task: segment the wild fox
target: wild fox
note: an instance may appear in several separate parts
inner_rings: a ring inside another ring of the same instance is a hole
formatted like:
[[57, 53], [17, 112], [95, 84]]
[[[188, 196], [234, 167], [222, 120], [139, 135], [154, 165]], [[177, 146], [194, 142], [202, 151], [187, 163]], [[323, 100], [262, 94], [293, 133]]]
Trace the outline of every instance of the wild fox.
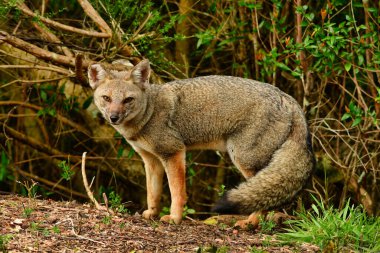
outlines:
[[272, 85], [238, 77], [222, 76], [208, 76], [174, 81], [161, 85], [149, 84], [150, 65], [148, 60], [143, 60], [139, 64], [124, 71], [111, 71], [99, 64], [90, 65], [88, 73], [90, 86], [94, 89], [94, 101], [106, 120], [124, 137], [143, 159], [146, 172], [148, 210], [143, 211], [143, 217], [149, 219], [158, 214], [164, 171], [167, 175], [172, 201], [169, 215], [164, 216], [160, 220], [171, 221], [177, 224], [181, 222], [183, 209], [186, 201], [185, 170], [185, 151], [193, 149], [210, 149], [228, 152], [232, 161], [247, 180], [228, 192], [216, 206], [215, 211], [225, 213], [251, 213], [271, 209], [291, 200], [301, 189], [311, 174], [314, 159], [307, 124], [301, 108], [293, 98]]

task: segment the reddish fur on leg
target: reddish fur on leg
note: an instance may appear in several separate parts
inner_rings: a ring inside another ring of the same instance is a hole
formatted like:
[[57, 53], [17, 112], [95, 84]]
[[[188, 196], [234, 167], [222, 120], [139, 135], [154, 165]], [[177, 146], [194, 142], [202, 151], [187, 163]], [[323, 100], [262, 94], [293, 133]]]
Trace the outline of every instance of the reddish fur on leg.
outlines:
[[242, 229], [254, 229], [258, 227], [260, 221], [260, 217], [266, 214], [262, 211], [258, 211], [251, 214], [248, 218], [244, 220], [240, 220], [236, 222], [234, 226], [236, 227], [240, 227]]
[[169, 222], [173, 221], [175, 224], [179, 224], [182, 220], [182, 216], [183, 208], [186, 202], [186, 196], [185, 173], [185, 152], [184, 150], [177, 153], [169, 159], [162, 162], [165, 164], [167, 176], [168, 178], [170, 191], [171, 195], [171, 199], [172, 203], [171, 204], [170, 215], [163, 216], [161, 219], [162, 221]]

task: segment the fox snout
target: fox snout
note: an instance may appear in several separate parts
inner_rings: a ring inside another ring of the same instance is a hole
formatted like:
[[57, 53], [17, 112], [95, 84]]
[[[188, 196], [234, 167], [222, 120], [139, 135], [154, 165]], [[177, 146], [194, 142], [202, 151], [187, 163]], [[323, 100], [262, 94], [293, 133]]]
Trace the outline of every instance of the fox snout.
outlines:
[[126, 113], [126, 109], [123, 104], [119, 103], [111, 103], [108, 105], [108, 109], [106, 115], [105, 113], [107, 119], [111, 124], [116, 125], [121, 123], [125, 117]]
[[111, 114], [109, 118], [110, 118], [110, 122], [114, 124], [117, 123], [120, 118], [119, 115], [115, 114]]

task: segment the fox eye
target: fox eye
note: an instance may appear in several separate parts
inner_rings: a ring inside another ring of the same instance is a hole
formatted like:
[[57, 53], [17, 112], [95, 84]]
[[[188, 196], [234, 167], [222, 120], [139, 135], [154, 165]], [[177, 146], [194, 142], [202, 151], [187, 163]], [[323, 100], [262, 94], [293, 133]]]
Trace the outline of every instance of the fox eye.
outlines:
[[101, 97], [107, 102], [111, 102], [111, 98], [108, 96], [105, 95]]
[[134, 97], [128, 97], [124, 99], [123, 102], [124, 104], [132, 102], [134, 99]]

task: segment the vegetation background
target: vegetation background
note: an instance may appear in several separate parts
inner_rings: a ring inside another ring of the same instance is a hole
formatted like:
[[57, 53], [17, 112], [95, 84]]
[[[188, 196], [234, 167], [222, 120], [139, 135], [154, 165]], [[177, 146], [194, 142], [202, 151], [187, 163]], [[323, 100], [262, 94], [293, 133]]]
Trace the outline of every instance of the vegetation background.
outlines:
[[[380, 130], [379, 126], [380, 104], [380, 32], [380, 1], [356, 0], [327, 0], [319, 1], [293, 0], [241, 0], [237, 1], [219, 0], [200, 1], [192, 0], [137, 1], [133, 0], [102, 0], [36, 1], [4, 0], [0, 5], [0, 191], [24, 193], [31, 192], [48, 198], [87, 200], [80, 172], [81, 154], [87, 152], [87, 174], [92, 183], [92, 189], [101, 201], [103, 193], [130, 202], [127, 209], [141, 211], [145, 204], [145, 179], [141, 160], [121, 137], [101, 117], [92, 103], [92, 93], [85, 78], [87, 65], [95, 61], [110, 62], [117, 59], [126, 59], [135, 64], [145, 57], [151, 61], [153, 70], [152, 82], [160, 83], [170, 80], [213, 74], [241, 76], [271, 83], [296, 98], [303, 108], [309, 121], [317, 163], [316, 171], [307, 190], [328, 205], [343, 208], [349, 198], [357, 205], [362, 205], [368, 214], [380, 214], [380, 178]], [[209, 212], [211, 206], [224, 190], [243, 180], [223, 153], [205, 151], [188, 153], [187, 160], [188, 207], [197, 210], [198, 215]], [[310, 194], [305, 194], [299, 203], [306, 205], [311, 201]], [[164, 207], [169, 205], [168, 188], [163, 199]]]

